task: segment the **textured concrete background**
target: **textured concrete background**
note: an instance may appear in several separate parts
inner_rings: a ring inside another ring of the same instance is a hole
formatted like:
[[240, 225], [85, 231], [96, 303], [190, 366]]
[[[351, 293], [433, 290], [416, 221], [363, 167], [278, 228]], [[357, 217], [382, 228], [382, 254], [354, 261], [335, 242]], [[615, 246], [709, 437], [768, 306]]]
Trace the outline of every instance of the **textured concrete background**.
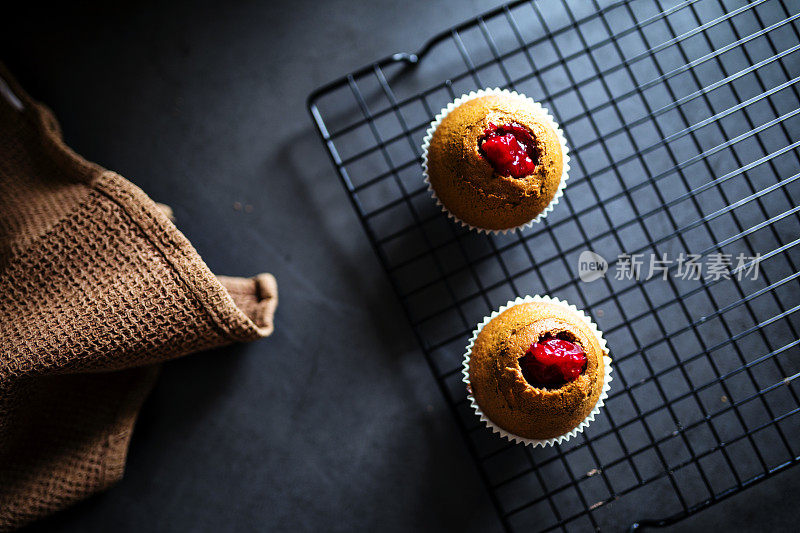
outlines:
[[[308, 118], [303, 101], [314, 88], [372, 60], [397, 51], [413, 51], [431, 35], [498, 4], [474, 0], [339, 2], [227, 3], [226, 7], [178, 2], [165, 6], [149, 2], [98, 3], [73, 10], [32, 5], [0, 17], [0, 56], [32, 94], [52, 107], [60, 120], [68, 143], [84, 156], [128, 177], [156, 200], [172, 205], [180, 227], [216, 274], [247, 275], [269, 270], [277, 276], [281, 293], [275, 334], [267, 340], [194, 356], [168, 364], [136, 427], [125, 478], [116, 488], [41, 523], [39, 529], [71, 531], [364, 530], [425, 530], [498, 531], [499, 523], [427, 367]], [[792, 505], [784, 504], [786, 491], [798, 488], [792, 471], [679, 524], [674, 530], [786, 530], [793, 519]], [[640, 517], [619, 516], [619, 529]]]

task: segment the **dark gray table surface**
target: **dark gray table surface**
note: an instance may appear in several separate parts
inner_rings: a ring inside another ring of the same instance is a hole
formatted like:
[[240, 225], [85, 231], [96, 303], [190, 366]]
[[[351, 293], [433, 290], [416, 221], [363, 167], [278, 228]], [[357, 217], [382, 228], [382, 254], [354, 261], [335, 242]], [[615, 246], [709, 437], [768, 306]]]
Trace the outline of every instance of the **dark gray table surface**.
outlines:
[[[206, 3], [99, 3], [75, 9], [29, 5], [0, 17], [0, 56], [34, 96], [51, 106], [61, 122], [67, 142], [82, 155], [126, 176], [157, 200], [173, 207], [179, 226], [215, 273], [241, 275], [270, 271], [278, 278], [280, 297], [275, 333], [267, 340], [196, 355], [168, 363], [136, 426], [125, 477], [117, 487], [40, 523], [35, 529], [74, 531], [361, 530], [427, 530], [498, 531], [499, 523], [448, 411], [307, 115], [304, 100], [314, 88], [374, 59], [399, 51], [413, 51], [433, 34], [499, 3], [494, 1], [339, 1], [326, 2], [227, 2], [224, 8]], [[750, 530], [789, 529], [794, 520], [793, 506], [784, 499], [797, 476], [791, 471], [680, 523], [674, 530]], [[640, 517], [618, 516], [619, 529]]]

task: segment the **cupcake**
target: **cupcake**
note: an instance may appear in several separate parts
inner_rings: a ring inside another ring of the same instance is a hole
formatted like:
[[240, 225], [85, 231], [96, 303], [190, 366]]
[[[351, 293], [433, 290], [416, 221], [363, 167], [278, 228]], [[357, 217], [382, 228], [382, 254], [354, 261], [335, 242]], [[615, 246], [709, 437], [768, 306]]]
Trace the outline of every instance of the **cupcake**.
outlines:
[[561, 196], [569, 167], [566, 143], [558, 126], [544, 109], [530, 98], [505, 90], [492, 89], [474, 92], [457, 99], [439, 114], [429, 128], [423, 144], [423, 167], [429, 188], [445, 212], [463, 224], [479, 231], [493, 232], [514, 230], [530, 225], [544, 217]]
[[584, 313], [558, 299], [536, 296], [510, 302], [482, 322], [475, 331], [466, 352], [463, 372], [472, 405], [478, 415], [487, 425], [507, 438], [528, 444], [542, 445], [559, 443], [574, 436], [590, 423], [603, 405], [609, 388], [611, 363], [602, 335]]

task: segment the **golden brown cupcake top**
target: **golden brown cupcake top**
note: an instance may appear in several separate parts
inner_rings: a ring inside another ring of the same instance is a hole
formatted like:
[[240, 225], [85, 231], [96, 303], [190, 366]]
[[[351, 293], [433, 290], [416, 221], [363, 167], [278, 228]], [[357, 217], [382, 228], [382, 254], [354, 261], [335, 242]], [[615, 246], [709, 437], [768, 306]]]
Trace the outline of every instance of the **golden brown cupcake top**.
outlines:
[[[511, 307], [494, 318], [481, 330], [472, 348], [468, 372], [471, 391], [481, 410], [494, 424], [517, 436], [533, 439], [547, 439], [565, 434], [580, 424], [593, 410], [602, 392], [605, 370], [603, 356], [607, 355], [591, 327], [578, 314], [562, 305], [548, 302], [530, 302]], [[574, 343], [581, 347], [586, 357], [586, 367], [576, 379], [554, 387], [528, 382], [523, 375], [519, 360], [525, 356], [532, 344], [546, 337], [553, 337]]]
[[[541, 110], [522, 97], [503, 94], [492, 94], [472, 99], [456, 107], [443, 119], [434, 132], [429, 145], [427, 159], [429, 181], [438, 198], [451, 213], [468, 224], [485, 229], [507, 229], [521, 225], [533, 219], [548, 206], [558, 190], [563, 170], [563, 156], [560, 142], [551, 122]], [[507, 171], [499, 172], [483, 148], [484, 143], [493, 130], [501, 127], [501, 132], [508, 132], [517, 127], [526, 130], [533, 142], [531, 157], [535, 165], [530, 173], [516, 178]]]

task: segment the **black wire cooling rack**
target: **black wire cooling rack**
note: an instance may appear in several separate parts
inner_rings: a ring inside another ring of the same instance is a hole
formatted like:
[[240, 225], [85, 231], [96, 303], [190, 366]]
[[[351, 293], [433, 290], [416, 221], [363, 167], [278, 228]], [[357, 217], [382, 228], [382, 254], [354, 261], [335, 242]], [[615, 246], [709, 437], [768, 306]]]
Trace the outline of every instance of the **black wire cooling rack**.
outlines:
[[[436, 380], [453, 412], [504, 526], [509, 530], [601, 529], [625, 517], [635, 526], [672, 523], [799, 463], [800, 291], [800, 127], [798, 3], [761, 0], [746, 3], [718, 0], [612, 2], [582, 1], [514, 2], [437, 35], [416, 54], [397, 54], [334, 81], [309, 96], [309, 111], [368, 236], [404, 307]], [[518, 295], [539, 293], [560, 297], [588, 311], [606, 335], [614, 362], [615, 378], [605, 409], [584, 433], [562, 445], [545, 449], [512, 444], [487, 430], [470, 411], [460, 373], [463, 351], [473, 328], [485, 315]], [[422, 181], [420, 144], [433, 115], [457, 96], [479, 88], [498, 86], [527, 94], [549, 109], [566, 133], [573, 161], [565, 196], [545, 221], [516, 234], [489, 236], [469, 232], [449, 221], [434, 203]], [[588, 249], [609, 260], [606, 276], [591, 283], [579, 280], [578, 256]], [[642, 263], [639, 279], [627, 267]]]

